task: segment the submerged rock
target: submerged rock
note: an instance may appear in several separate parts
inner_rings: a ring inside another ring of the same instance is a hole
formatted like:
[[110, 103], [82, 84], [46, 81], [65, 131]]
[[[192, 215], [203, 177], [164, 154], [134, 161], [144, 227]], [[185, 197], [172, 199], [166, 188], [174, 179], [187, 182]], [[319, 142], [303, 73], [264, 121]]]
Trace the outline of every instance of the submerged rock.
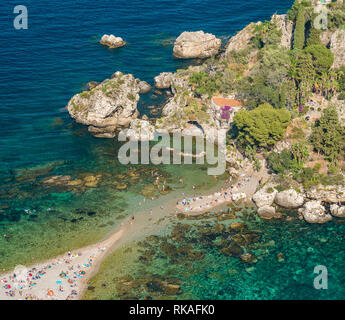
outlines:
[[145, 94], [149, 92], [150, 90], [151, 92], [152, 87], [148, 82], [144, 81], [140, 81], [139, 84], [140, 92], [138, 93], [143, 94]]
[[231, 242], [229, 246], [229, 247], [221, 249], [219, 251], [224, 254], [228, 256], [232, 256], [237, 257], [241, 256], [243, 254], [243, 250], [239, 245], [234, 242]]
[[177, 58], [187, 59], [192, 58], [208, 58], [217, 54], [221, 46], [221, 40], [216, 38], [215, 36], [209, 33], [205, 33], [202, 31], [198, 31], [196, 32], [184, 32], [175, 40], [173, 51], [173, 55]]
[[247, 225], [245, 223], [239, 222], [233, 222], [235, 223], [231, 223], [229, 227], [229, 231], [236, 230], [243, 230], [247, 228]]
[[74, 96], [69, 102], [67, 108], [70, 115], [77, 122], [89, 126], [88, 130], [96, 137], [101, 137], [110, 138], [114, 138], [119, 127], [128, 127], [132, 119], [134, 119], [138, 117], [137, 103], [139, 99], [139, 93], [140, 89], [138, 83], [131, 74], [124, 75], [120, 72], [116, 72], [111, 79], [107, 79], [93, 89], [89, 92], [83, 92]]
[[257, 261], [256, 257], [253, 254], [249, 253], [245, 253], [247, 254], [242, 254], [240, 257], [243, 262], [248, 263], [256, 263]]
[[276, 197], [275, 198], [275, 203], [280, 206], [286, 208], [290, 209], [297, 208], [302, 206], [304, 202], [304, 197], [293, 189], [288, 189], [290, 190], [285, 190], [281, 192], [277, 193]]
[[315, 201], [310, 201], [306, 203], [305, 203], [303, 207], [299, 209], [299, 213], [301, 213], [306, 221], [310, 223], [325, 223], [333, 219], [331, 215], [326, 213], [326, 210], [324, 206], [322, 206], [320, 201], [317, 201], [313, 200]]
[[101, 44], [107, 46], [112, 49], [115, 48], [121, 47], [126, 45], [126, 42], [120, 37], [116, 37], [113, 35], [112, 34], [110, 35], [104, 34], [106, 35], [103, 35], [100, 41]]

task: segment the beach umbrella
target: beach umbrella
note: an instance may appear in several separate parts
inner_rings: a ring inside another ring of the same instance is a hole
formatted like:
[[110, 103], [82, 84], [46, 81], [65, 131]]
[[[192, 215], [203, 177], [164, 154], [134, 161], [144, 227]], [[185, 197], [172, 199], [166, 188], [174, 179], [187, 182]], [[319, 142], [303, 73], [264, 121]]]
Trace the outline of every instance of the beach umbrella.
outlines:
[[53, 290], [49, 289], [51, 290], [48, 290], [47, 295], [50, 296], [54, 296], [54, 294]]

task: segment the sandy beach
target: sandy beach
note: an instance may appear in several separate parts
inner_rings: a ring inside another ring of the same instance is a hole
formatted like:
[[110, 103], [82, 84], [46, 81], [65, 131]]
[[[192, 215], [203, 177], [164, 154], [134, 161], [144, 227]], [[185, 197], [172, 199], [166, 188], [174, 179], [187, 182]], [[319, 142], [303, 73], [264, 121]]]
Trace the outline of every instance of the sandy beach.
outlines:
[[107, 252], [124, 234], [125, 228], [123, 227], [107, 239], [94, 245], [70, 252], [50, 260], [27, 267], [23, 266], [18, 266], [12, 271], [0, 276], [0, 300], [71, 300], [79, 298], [95, 268], [102, 260]]
[[87, 288], [88, 281], [98, 270], [104, 258], [126, 242], [139, 240], [164, 228], [165, 224], [163, 223], [164, 217], [170, 216], [174, 211], [174, 207], [176, 203], [176, 198], [167, 196], [160, 199], [152, 201], [147, 199], [146, 204], [138, 203], [138, 212], [123, 221], [119, 227], [103, 240], [89, 246], [68, 252], [48, 260], [39, 262], [29, 266], [18, 266], [9, 272], [0, 275], [0, 300], [77, 300], [82, 298], [84, 292]]
[[244, 193], [248, 202], [259, 186], [259, 181], [263, 176], [265, 172], [248, 172], [242, 174], [234, 184], [229, 180], [223, 187], [212, 190], [207, 195], [190, 196], [176, 202], [176, 197], [163, 199], [156, 202], [154, 207], [142, 206], [139, 212], [122, 222], [120, 227], [102, 241], [86, 247], [66, 253], [60, 256], [43, 262], [37, 263], [29, 267], [18, 266], [10, 272], [0, 275], [0, 300], [76, 300], [82, 298], [84, 292], [87, 288], [87, 282], [98, 270], [101, 263], [106, 256], [122, 244], [128, 241], [134, 241], [153, 233], [165, 225], [161, 222], [163, 218], [178, 212], [187, 213], [197, 213], [204, 212], [233, 200], [234, 195]]

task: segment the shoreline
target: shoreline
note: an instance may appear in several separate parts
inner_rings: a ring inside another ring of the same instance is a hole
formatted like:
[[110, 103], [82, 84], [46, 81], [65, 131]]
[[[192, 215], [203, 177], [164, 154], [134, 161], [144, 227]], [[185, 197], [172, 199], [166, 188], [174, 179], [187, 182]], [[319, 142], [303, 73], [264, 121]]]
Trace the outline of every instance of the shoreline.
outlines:
[[233, 185], [231, 179], [227, 188], [223, 187], [215, 193], [204, 196], [196, 196], [182, 200], [177, 203], [176, 208], [184, 214], [195, 213], [201, 213], [215, 208], [230, 202], [237, 203], [241, 202], [250, 203], [252, 202], [252, 197], [255, 193], [260, 185], [260, 179], [264, 180], [263, 184], [267, 182], [269, 178], [267, 172], [263, 166], [258, 173], [251, 167], [245, 169]]
[[[177, 213], [176, 206], [176, 200], [180, 196], [175, 193], [172, 197], [166, 196], [161, 198], [152, 206], [142, 206], [139, 211], [131, 216], [135, 219], [127, 218], [122, 221], [118, 227], [107, 235], [104, 239], [88, 246], [73, 250], [47, 260], [38, 262], [27, 267], [28, 273], [26, 279], [30, 279], [22, 290], [16, 287], [18, 284], [13, 278], [14, 269], [0, 275], [0, 300], [42, 300], [64, 300], [69, 299], [78, 300], [82, 298], [87, 288], [88, 282], [98, 271], [104, 259], [122, 245], [126, 243], [138, 240], [145, 236], [159, 232], [159, 230], [164, 229], [165, 224], [160, 222], [167, 217], [173, 217]], [[203, 190], [202, 194], [209, 194], [219, 189], [224, 182], [221, 182], [216, 186], [208, 190]], [[53, 291], [54, 295], [50, 296], [48, 294], [49, 289]], [[67, 277], [61, 277], [61, 273], [66, 273]], [[12, 290], [15, 295], [13, 297], [9, 294]], [[63, 286], [63, 291], [59, 291], [59, 286]], [[77, 294], [72, 296], [73, 289]], [[10, 285], [10, 288], [5, 289], [6, 285]], [[81, 275], [77, 273], [84, 273]]]

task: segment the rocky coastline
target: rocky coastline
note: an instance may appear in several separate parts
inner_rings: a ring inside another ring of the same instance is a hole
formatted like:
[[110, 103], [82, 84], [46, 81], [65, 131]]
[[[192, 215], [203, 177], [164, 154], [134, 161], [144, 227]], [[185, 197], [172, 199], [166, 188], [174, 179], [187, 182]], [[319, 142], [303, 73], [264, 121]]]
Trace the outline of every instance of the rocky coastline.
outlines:
[[[218, 141], [219, 132], [228, 133], [233, 125], [228, 121], [224, 121], [212, 98], [218, 91], [208, 87], [210, 82], [220, 82], [220, 77], [235, 81], [225, 67], [229, 65], [242, 68], [242, 74], [250, 74], [257, 66], [261, 51], [252, 44], [259, 35], [262, 47], [269, 46], [273, 40], [269, 38], [271, 32], [275, 39], [278, 50], [291, 50], [295, 40], [295, 24], [287, 14], [280, 15], [274, 14], [270, 21], [251, 23], [229, 40], [221, 54], [221, 40], [210, 34], [202, 31], [192, 32], [184, 32], [176, 39], [173, 49], [173, 57], [185, 59], [197, 58], [206, 59], [201, 65], [189, 67], [174, 73], [163, 72], [154, 78], [154, 89], [166, 95], [166, 101], [162, 108], [161, 116], [150, 120], [146, 115], [140, 120], [137, 105], [141, 95], [150, 92], [152, 88], [149, 83], [136, 79], [133, 75], [116, 72], [111, 78], [99, 83], [89, 83], [88, 90], [74, 96], [68, 104], [67, 108], [71, 116], [78, 122], [88, 126], [88, 130], [97, 138], [115, 138], [120, 129], [127, 128], [126, 138], [138, 140], [150, 140], [156, 132], [179, 133], [202, 136], [207, 140], [222, 146], [224, 141]], [[267, 161], [255, 162], [232, 142], [227, 142], [226, 148], [222, 150], [226, 155], [229, 177], [238, 178], [248, 167], [263, 166], [268, 178], [252, 198], [258, 209], [259, 216], [268, 219], [279, 217], [279, 208], [298, 210], [300, 218], [312, 223], [326, 223], [334, 217], [345, 217], [345, 190], [344, 183], [325, 186], [321, 184], [306, 189], [301, 183], [295, 183], [283, 189], [269, 170]], [[345, 53], [344, 29], [320, 31], [320, 41], [335, 55], [331, 70], [345, 66]], [[309, 96], [306, 102], [310, 106], [305, 115], [308, 121], [316, 121], [321, 115], [321, 111], [332, 104], [336, 106], [341, 123], [345, 122], [344, 114], [345, 104], [335, 96], [327, 100], [317, 91]], [[291, 150], [292, 143], [287, 134], [276, 145], [274, 149], [278, 154], [284, 149]], [[242, 94], [234, 91], [223, 96], [228, 99], [245, 100]], [[115, 37], [104, 36], [100, 43], [109, 45]], [[303, 132], [306, 138], [310, 137], [311, 130]], [[115, 41], [124, 45], [123, 39]], [[226, 92], [229, 88], [221, 89]], [[240, 59], [246, 60], [244, 64]]]

